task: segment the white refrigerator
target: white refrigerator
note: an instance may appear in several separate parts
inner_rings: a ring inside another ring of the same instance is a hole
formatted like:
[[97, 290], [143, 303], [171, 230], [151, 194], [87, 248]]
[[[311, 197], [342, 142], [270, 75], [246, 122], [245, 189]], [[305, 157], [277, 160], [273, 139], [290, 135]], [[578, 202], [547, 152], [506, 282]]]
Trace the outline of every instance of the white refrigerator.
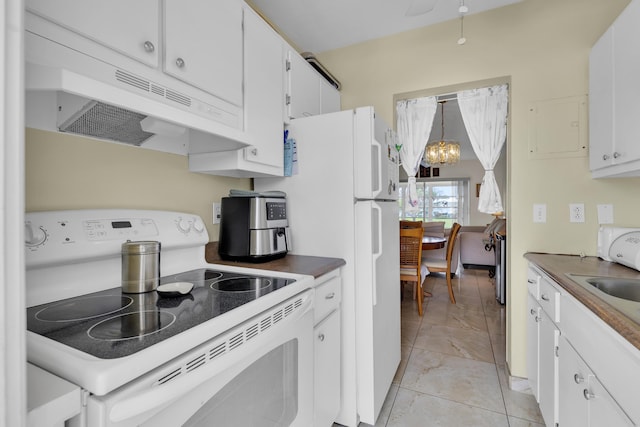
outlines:
[[342, 270], [342, 324], [341, 409], [336, 422], [355, 427], [359, 421], [374, 425], [400, 362], [400, 298], [399, 273], [398, 178], [399, 155], [395, 147], [395, 133], [380, 119], [376, 117], [372, 106], [292, 120], [288, 127], [290, 137], [297, 141], [298, 173], [290, 177], [254, 179], [255, 191], [280, 190], [287, 193], [287, 212], [291, 234], [293, 254], [344, 258], [346, 263]]

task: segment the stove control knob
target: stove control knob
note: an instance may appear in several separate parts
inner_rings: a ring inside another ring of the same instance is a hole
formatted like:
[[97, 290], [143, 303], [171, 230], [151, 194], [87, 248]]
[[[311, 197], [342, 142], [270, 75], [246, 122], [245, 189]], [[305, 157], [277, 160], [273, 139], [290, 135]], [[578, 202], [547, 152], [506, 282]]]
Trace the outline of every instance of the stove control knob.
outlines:
[[194, 230], [198, 233], [202, 233], [203, 232], [205, 227], [202, 221], [198, 219], [197, 218], [194, 222], [193, 226]]
[[45, 230], [41, 227], [36, 226], [30, 223], [25, 223], [25, 241], [26, 245], [31, 247], [41, 245], [46, 241], [47, 237]]
[[187, 220], [180, 218], [177, 222], [177, 226], [180, 232], [187, 233], [190, 231], [191, 225]]

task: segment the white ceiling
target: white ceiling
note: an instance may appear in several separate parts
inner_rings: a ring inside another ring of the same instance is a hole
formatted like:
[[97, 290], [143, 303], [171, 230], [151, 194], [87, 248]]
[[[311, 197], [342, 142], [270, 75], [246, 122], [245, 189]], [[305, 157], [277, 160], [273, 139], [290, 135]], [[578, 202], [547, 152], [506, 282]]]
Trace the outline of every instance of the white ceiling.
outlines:
[[[275, 25], [303, 52], [319, 53], [369, 40], [458, 18], [460, 15], [458, 11], [462, 1], [468, 8], [467, 16], [473, 14], [519, 2], [523, 0], [248, 0], [249, 3], [255, 6]], [[412, 10], [416, 12], [425, 12], [415, 16], [407, 16]]]

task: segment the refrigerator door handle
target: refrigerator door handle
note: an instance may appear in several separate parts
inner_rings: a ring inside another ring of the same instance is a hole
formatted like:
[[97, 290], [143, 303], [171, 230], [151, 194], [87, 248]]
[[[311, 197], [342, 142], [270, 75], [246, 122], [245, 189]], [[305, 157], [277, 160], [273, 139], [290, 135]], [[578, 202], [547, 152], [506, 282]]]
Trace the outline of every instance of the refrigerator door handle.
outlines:
[[[377, 212], [377, 235], [373, 237], [376, 240], [372, 255], [373, 266], [374, 270], [378, 259], [382, 256], [383, 249], [382, 246], [382, 211], [381, 207], [374, 202], [372, 205], [372, 212], [375, 211]], [[372, 298], [373, 306], [377, 306], [377, 278], [375, 274], [373, 274], [372, 287]]]

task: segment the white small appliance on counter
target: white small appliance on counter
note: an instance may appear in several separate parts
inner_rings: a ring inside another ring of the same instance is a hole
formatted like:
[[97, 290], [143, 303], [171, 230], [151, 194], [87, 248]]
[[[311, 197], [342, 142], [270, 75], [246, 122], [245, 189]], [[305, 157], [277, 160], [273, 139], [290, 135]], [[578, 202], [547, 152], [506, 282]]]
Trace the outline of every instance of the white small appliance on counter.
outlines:
[[601, 226], [598, 233], [597, 251], [597, 255], [604, 260], [621, 264], [640, 271], [640, 228], [613, 227]]

